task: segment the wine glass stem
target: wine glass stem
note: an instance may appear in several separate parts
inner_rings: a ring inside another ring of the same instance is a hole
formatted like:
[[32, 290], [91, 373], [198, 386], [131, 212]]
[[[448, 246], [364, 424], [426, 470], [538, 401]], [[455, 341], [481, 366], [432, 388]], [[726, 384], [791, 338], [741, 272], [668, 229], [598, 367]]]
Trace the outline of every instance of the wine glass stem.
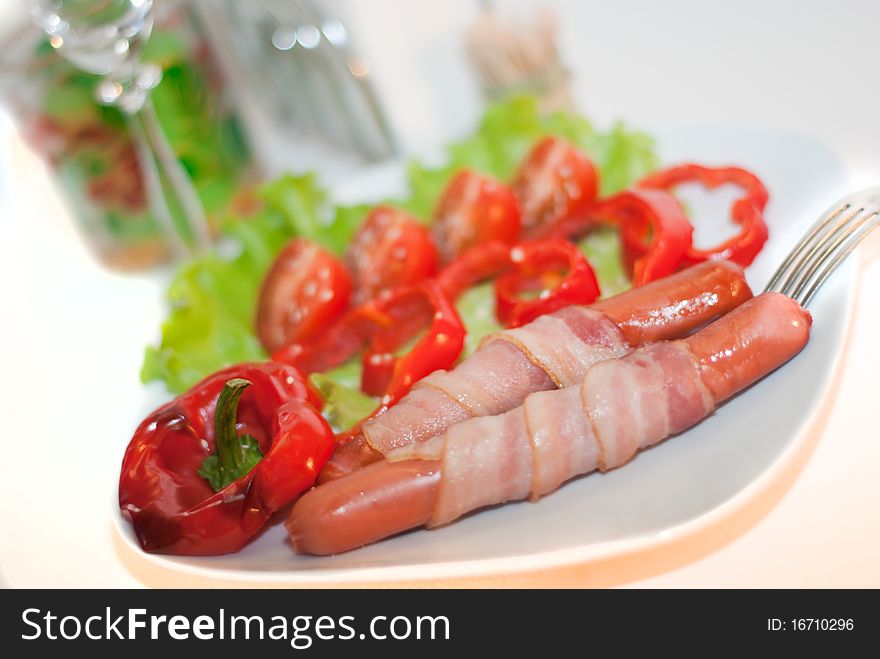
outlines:
[[147, 96], [138, 110], [127, 112], [129, 126], [134, 142], [150, 207], [160, 227], [166, 234], [173, 250], [183, 255], [191, 252], [205, 250], [210, 244], [210, 231], [204, 209], [190, 177], [178, 160], [159, 123], [150, 98]]

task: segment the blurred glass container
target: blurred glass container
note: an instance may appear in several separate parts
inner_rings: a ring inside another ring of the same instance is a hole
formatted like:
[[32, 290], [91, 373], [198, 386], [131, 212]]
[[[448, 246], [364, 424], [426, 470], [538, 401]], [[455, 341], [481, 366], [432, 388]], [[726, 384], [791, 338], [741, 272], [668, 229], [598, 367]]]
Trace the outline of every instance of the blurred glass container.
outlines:
[[396, 139], [374, 87], [368, 62], [358, 51], [336, 3], [319, 0], [260, 0], [254, 3], [235, 0], [201, 0], [197, 4], [215, 42], [224, 45], [222, 56], [226, 67], [241, 83], [237, 89], [247, 97], [246, 102], [256, 101], [253, 134], [269, 131], [277, 152], [280, 144], [289, 147], [287, 157], [276, 158], [271, 144], [262, 157], [269, 167], [280, 159], [283, 168], [306, 169], [321, 168], [322, 161], [336, 157], [355, 158], [362, 162], [377, 161], [398, 155]]
[[[104, 264], [116, 269], [141, 269], [163, 262], [171, 256], [170, 244], [150, 210], [134, 144], [121, 111], [96, 101], [97, 76], [81, 72], [55, 52], [39, 29], [26, 20], [0, 43], [0, 100], [9, 107], [25, 141], [49, 164], [64, 197], [88, 244]], [[155, 63], [164, 71], [162, 79], [151, 95], [160, 125], [181, 164], [190, 176], [213, 227], [238, 205], [246, 204], [258, 173], [238, 113], [225, 86], [224, 79], [198, 17], [186, 1], [166, 0], [156, 6], [156, 24], [143, 52], [143, 61]]]

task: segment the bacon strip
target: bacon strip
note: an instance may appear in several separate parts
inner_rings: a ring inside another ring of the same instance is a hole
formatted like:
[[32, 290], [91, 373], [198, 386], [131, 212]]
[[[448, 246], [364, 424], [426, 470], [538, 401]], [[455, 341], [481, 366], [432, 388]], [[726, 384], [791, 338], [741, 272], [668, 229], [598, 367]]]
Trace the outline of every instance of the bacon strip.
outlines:
[[[426, 425], [453, 424], [464, 418], [497, 415], [520, 405], [529, 393], [567, 386], [580, 380], [590, 366], [599, 361], [625, 354], [632, 349], [617, 326], [606, 315], [585, 307], [570, 307], [555, 313], [543, 316], [520, 328], [499, 332], [484, 339], [479, 350], [452, 371], [441, 370], [429, 375], [414, 386], [412, 394], [429, 389], [441, 392], [457, 404], [460, 410], [451, 407], [435, 393], [429, 395], [441, 412], [428, 419], [426, 407], [404, 399], [401, 403], [365, 425], [363, 431], [366, 440], [376, 450], [384, 454], [407, 443], [432, 436]], [[419, 394], [415, 400], [427, 398], [428, 394]]]
[[[558, 488], [567, 479], [572, 468], [581, 474], [589, 471], [598, 463], [600, 447], [593, 433], [589, 418], [581, 402], [580, 387], [572, 386], [558, 392], [540, 392], [528, 397], [523, 405], [528, 435], [531, 441], [533, 456], [532, 479], [529, 497], [534, 500]], [[565, 414], [559, 414], [560, 407], [565, 410]]]
[[[569, 307], [552, 314], [542, 316], [525, 326], [488, 336], [482, 344], [490, 344], [495, 341], [505, 341], [513, 343], [552, 379], [558, 389], [579, 382], [590, 366], [596, 362], [620, 356], [633, 349], [625, 340], [619, 328], [606, 315], [585, 307]], [[573, 331], [572, 325], [580, 329], [580, 335]]]
[[[702, 379], [699, 366], [684, 341], [648, 345], [623, 358], [600, 362], [588, 370], [581, 383], [558, 392], [537, 393], [527, 398], [524, 405], [499, 416], [474, 419], [455, 425], [442, 437], [434, 438], [431, 454], [439, 455], [442, 465], [438, 499], [428, 527], [449, 523], [468, 511], [488, 505], [529, 497], [536, 499], [573, 477], [596, 469], [607, 470], [623, 465], [637, 452], [702, 419], [714, 409], [715, 403]], [[387, 459], [394, 461], [404, 456], [393, 453]]]
[[[513, 343], [505, 342], [487, 343], [452, 371], [438, 370], [414, 385], [414, 390], [430, 387], [441, 391], [463, 408], [469, 417], [501, 413], [518, 404], [514, 402], [520, 397], [523, 390], [535, 391], [555, 388], [554, 382], [543, 368], [532, 360]], [[510, 377], [511, 373], [523, 374], [524, 378], [521, 382]]]

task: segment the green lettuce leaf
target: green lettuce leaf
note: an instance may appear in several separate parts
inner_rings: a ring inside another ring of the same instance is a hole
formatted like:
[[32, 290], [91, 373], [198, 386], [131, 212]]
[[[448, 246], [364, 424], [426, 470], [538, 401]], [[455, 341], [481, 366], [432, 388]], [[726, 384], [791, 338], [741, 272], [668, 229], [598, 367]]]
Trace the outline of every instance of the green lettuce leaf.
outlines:
[[600, 194], [607, 195], [619, 191], [658, 167], [659, 161], [654, 150], [653, 141], [647, 134], [628, 130], [619, 122], [607, 133], [598, 132], [586, 118], [563, 112], [541, 115], [536, 98], [516, 97], [490, 107], [486, 112], [475, 135], [448, 146], [446, 163], [439, 167], [428, 167], [415, 160], [409, 164], [408, 173], [411, 195], [402, 205], [417, 217], [429, 218], [439, 194], [454, 172], [465, 167], [489, 174], [503, 180], [512, 178], [520, 162], [539, 138], [551, 135], [560, 136], [580, 147], [593, 159], [600, 172]]
[[274, 257], [291, 237], [298, 235], [310, 238], [337, 252], [341, 251], [356, 226], [355, 217], [362, 217], [363, 210], [333, 207], [312, 175], [300, 176], [285, 176], [265, 186], [259, 193], [265, 206], [257, 213], [245, 219], [227, 221], [223, 228], [223, 239], [219, 249], [191, 260], [177, 272], [168, 290], [169, 315], [162, 325], [162, 338], [159, 346], [148, 346], [141, 374], [142, 381], [162, 380], [172, 392], [181, 393], [207, 375], [231, 363], [265, 360], [267, 356], [255, 334], [253, 319], [261, 281]]
[[487, 335], [502, 329], [495, 316], [495, 306], [493, 285], [489, 282], [475, 287], [464, 293], [459, 299], [456, 306], [459, 315], [467, 330], [464, 349], [461, 357], [466, 357], [475, 351], [481, 339]]
[[599, 284], [602, 298], [614, 295], [630, 288], [631, 282], [625, 270], [623, 262], [620, 256], [621, 252], [620, 237], [618, 232], [610, 227], [602, 227], [593, 231], [579, 243], [578, 247], [587, 258], [592, 266]]
[[[143, 381], [161, 380], [175, 394], [185, 390], [203, 377], [231, 363], [267, 358], [254, 332], [253, 319], [261, 281], [274, 256], [291, 237], [302, 236], [318, 242], [339, 255], [368, 210], [367, 206], [336, 207], [312, 176], [287, 176], [267, 184], [260, 193], [264, 208], [250, 217], [225, 222], [220, 250], [195, 258], [180, 268], [167, 292], [171, 311], [162, 326], [160, 345], [148, 347], [141, 375]], [[608, 132], [598, 131], [584, 118], [564, 113], [540, 115], [535, 99], [520, 96], [489, 107], [474, 135], [448, 146], [446, 163], [434, 168], [413, 160], [408, 166], [409, 198], [391, 201], [423, 219], [428, 218], [437, 198], [453, 172], [465, 166], [509, 180], [523, 156], [539, 137], [551, 134], [562, 136], [587, 151], [600, 169], [602, 194], [615, 192], [657, 167], [657, 159], [649, 136], [628, 130], [618, 123]], [[495, 327], [489, 288], [472, 291], [459, 302], [459, 308], [470, 330], [467, 347], [472, 350], [481, 335]], [[610, 238], [588, 239], [588, 251], [596, 260], [597, 272], [605, 294], [626, 285], [614, 268], [620, 268], [618, 252]]]
[[[352, 383], [343, 384], [338, 373], [335, 378], [333, 373], [326, 374], [314, 373], [309, 378], [311, 384], [318, 390], [324, 401], [323, 413], [328, 422], [335, 432], [341, 432], [349, 429], [372, 412], [377, 406], [377, 400], [363, 393], [359, 387], [359, 380]], [[359, 363], [352, 362], [353, 370], [360, 371]]]

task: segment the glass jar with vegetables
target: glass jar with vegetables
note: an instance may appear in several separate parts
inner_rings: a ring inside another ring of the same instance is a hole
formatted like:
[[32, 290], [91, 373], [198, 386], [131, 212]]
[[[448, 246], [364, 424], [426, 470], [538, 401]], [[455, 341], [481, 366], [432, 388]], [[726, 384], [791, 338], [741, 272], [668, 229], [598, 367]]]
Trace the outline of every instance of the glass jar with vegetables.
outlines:
[[[151, 206], [135, 141], [122, 110], [99, 103], [95, 93], [101, 77], [81, 71], [60, 56], [40, 31], [25, 22], [13, 36], [5, 38], [6, 63], [0, 67], [0, 97], [9, 106], [26, 142], [46, 161], [87, 243], [104, 263], [116, 269], [139, 269], [162, 262], [171, 255], [169, 237]], [[223, 216], [240, 205], [257, 173], [235, 108], [228, 100], [222, 75], [197, 17], [186, 2], [165, 2], [156, 8], [155, 25], [140, 59], [161, 68], [162, 79], [150, 93], [157, 120], [177, 160], [190, 177], [210, 223], [214, 227]]]

